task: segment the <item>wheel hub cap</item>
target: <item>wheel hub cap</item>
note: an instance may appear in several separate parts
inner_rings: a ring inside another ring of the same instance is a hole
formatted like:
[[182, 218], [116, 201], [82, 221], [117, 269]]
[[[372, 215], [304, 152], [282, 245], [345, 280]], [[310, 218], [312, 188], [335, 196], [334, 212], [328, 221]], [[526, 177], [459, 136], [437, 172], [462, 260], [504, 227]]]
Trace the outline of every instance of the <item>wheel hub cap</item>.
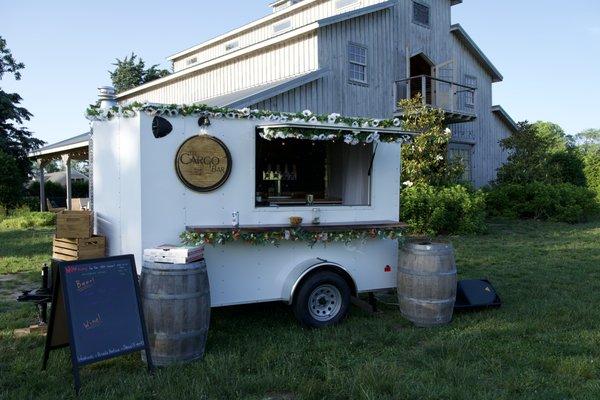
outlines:
[[340, 291], [333, 285], [326, 284], [316, 287], [309, 297], [308, 305], [311, 316], [318, 321], [328, 321], [336, 317], [341, 308], [342, 299]]

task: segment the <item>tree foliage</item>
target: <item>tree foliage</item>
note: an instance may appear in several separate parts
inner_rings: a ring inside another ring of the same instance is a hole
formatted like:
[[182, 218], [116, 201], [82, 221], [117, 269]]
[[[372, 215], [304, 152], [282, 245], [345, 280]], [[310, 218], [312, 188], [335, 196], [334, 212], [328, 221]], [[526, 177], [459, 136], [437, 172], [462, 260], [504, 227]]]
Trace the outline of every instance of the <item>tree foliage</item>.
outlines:
[[444, 126], [444, 110], [431, 108], [423, 104], [420, 97], [414, 98], [400, 101], [400, 106], [403, 110], [404, 128], [409, 131], [414, 131], [420, 133], [411, 144], [403, 146], [402, 153], [403, 166], [402, 170], [402, 180], [409, 185], [418, 184], [424, 184], [434, 186], [444, 186], [456, 183], [462, 175], [464, 169], [460, 162], [448, 159], [448, 148], [452, 136], [451, 131]]
[[158, 64], [146, 68], [146, 63], [133, 52], [128, 56], [121, 60], [116, 58], [116, 63], [114, 63], [115, 69], [109, 72], [113, 85], [117, 92], [120, 93], [141, 85], [166, 76], [170, 74], [169, 70], [159, 68]]
[[581, 132], [574, 137], [578, 145], [584, 149], [584, 151], [591, 150], [600, 149], [600, 129], [588, 129], [582, 132]]
[[21, 196], [22, 181], [20, 177], [19, 170], [16, 160], [1, 150], [0, 151], [0, 205], [10, 208], [16, 206]]
[[583, 170], [584, 166], [582, 155], [575, 145], [571, 137], [565, 134], [561, 127], [555, 124], [547, 122], [537, 122], [533, 124], [526, 121], [518, 123], [518, 130], [500, 142], [501, 146], [509, 152], [508, 161], [498, 171], [497, 182], [501, 184], [511, 183], [522, 184], [537, 182], [550, 183], [570, 183], [580, 186], [584, 186], [586, 182]]
[[[0, 88], [0, 149], [4, 155], [4, 168], [11, 169], [15, 166], [14, 176], [3, 180], [2, 184], [7, 185], [10, 181], [14, 186], [9, 188], [5, 187], [0, 188], [3, 192], [8, 190], [18, 193], [22, 192], [22, 187], [29, 177], [31, 169], [31, 164], [28, 158], [28, 153], [42, 145], [44, 142], [33, 137], [31, 132], [22, 126], [25, 121], [29, 121], [32, 115], [28, 110], [20, 106], [22, 99], [17, 93], [8, 93]], [[16, 80], [21, 80], [21, 70], [25, 68], [24, 64], [16, 61], [7, 45], [6, 40], [0, 37], [0, 81], [6, 73], [13, 75]], [[15, 163], [6, 162], [6, 157], [12, 158]], [[9, 164], [13, 165], [7, 168]]]

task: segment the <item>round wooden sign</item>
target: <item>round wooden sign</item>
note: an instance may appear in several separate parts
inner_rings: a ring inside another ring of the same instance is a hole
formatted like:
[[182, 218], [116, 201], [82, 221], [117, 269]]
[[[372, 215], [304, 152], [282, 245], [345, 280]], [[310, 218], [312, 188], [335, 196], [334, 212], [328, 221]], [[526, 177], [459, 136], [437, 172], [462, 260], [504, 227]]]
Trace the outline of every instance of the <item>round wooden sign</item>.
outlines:
[[180, 147], [177, 153], [175, 164], [177, 173], [180, 179], [186, 186], [195, 191], [202, 192], [207, 192], [215, 190], [224, 184], [227, 180], [230, 174], [232, 165], [231, 156], [227, 147], [222, 141], [214, 137], [206, 135], [195, 136], [185, 141]]

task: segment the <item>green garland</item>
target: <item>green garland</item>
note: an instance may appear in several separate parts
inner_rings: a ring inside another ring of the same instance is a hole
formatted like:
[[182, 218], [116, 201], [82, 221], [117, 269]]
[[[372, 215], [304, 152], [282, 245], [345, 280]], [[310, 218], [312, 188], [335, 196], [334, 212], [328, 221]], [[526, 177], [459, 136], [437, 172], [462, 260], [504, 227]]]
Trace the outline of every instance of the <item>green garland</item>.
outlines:
[[283, 228], [279, 230], [263, 232], [244, 232], [241, 230], [232, 228], [231, 231], [211, 232], [192, 232], [188, 231], [184, 232], [179, 236], [185, 245], [193, 246], [210, 245], [214, 246], [237, 242], [259, 246], [264, 245], [271, 245], [278, 246], [283, 242], [304, 242], [312, 247], [319, 243], [340, 243], [349, 244], [354, 241], [359, 241], [363, 242], [367, 240], [380, 239], [398, 240], [403, 238], [402, 229], [396, 228], [375, 228], [355, 229], [333, 232], [310, 232], [300, 227], [296, 228]]
[[348, 128], [358, 129], [363, 128], [401, 128], [402, 120], [398, 118], [390, 119], [381, 119], [344, 117], [335, 113], [327, 115], [317, 115], [308, 110], [296, 113], [276, 112], [266, 110], [236, 109], [224, 107], [213, 107], [203, 104], [178, 105], [174, 104], [168, 105], [135, 102], [127, 105], [113, 107], [107, 110], [96, 105], [90, 105], [86, 111], [86, 118], [92, 121], [103, 121], [110, 120], [116, 117], [134, 117], [139, 111], [152, 115], [171, 117], [180, 116], [199, 116], [203, 115], [216, 118], [242, 119], [258, 119], [279, 122], [291, 122], [324, 123], [343, 125]]

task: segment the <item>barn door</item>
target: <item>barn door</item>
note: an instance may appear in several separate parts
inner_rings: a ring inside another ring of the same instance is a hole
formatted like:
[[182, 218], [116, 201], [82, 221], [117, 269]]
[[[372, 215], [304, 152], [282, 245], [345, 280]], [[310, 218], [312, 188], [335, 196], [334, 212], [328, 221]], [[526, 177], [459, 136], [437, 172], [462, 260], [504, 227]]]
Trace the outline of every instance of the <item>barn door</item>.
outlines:
[[440, 108], [451, 111], [454, 111], [454, 87], [453, 82], [455, 82], [455, 60], [450, 60], [437, 65], [433, 67], [434, 76], [437, 80], [434, 81], [434, 106]]

